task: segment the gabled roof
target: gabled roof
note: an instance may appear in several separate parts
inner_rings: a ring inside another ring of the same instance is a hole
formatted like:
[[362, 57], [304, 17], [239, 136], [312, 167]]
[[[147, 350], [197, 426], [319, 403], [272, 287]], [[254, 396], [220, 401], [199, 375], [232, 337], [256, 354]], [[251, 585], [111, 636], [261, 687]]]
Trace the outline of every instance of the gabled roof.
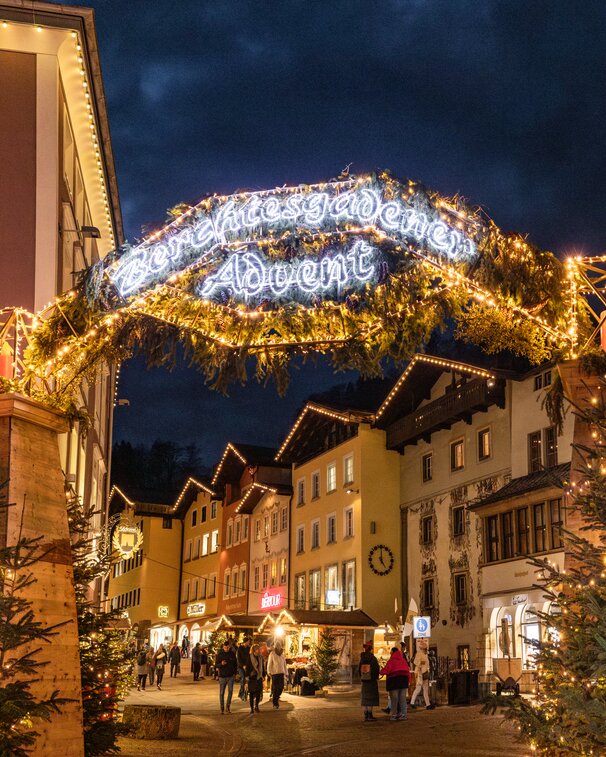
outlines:
[[297, 610], [285, 609], [280, 612], [276, 620], [276, 624], [283, 623], [293, 623], [301, 625], [309, 625], [329, 627], [343, 627], [347, 628], [352, 627], [375, 628], [379, 625], [363, 611], [358, 609], [352, 610]]
[[492, 379], [507, 375], [505, 371], [488, 369], [474, 364], [466, 363], [431, 355], [417, 353], [413, 357], [375, 414], [375, 425], [381, 428], [386, 428], [394, 419], [397, 412], [400, 416], [414, 411], [424, 399], [429, 399], [431, 389], [442, 373], [447, 372], [455, 372], [477, 378]]
[[205, 491], [212, 497], [219, 497], [218, 492], [210, 488], [209, 482], [195, 478], [190, 475], [174, 503], [172, 510], [175, 512], [179, 511], [181, 506], [186, 509], [190, 506], [197, 495], [199, 491]]
[[240, 478], [246, 466], [254, 466], [284, 467], [275, 462], [276, 452], [275, 448], [228, 442], [211, 482], [211, 487], [222, 486], [225, 482]]
[[508, 483], [496, 491], [482, 498], [470, 505], [469, 509], [476, 510], [488, 505], [501, 501], [515, 498], [536, 491], [552, 488], [563, 488], [570, 475], [571, 463], [564, 463], [557, 466], [513, 479]]
[[369, 412], [354, 410], [341, 411], [312, 402], [308, 402], [298, 417], [275, 457], [276, 461], [280, 460], [284, 461], [301, 462], [313, 456], [302, 449], [298, 455], [294, 450], [304, 439], [308, 447], [312, 446], [313, 436], [320, 432], [322, 428], [335, 422], [348, 425], [353, 424], [357, 425], [362, 422], [371, 423], [374, 418], [374, 414]]
[[292, 486], [288, 486], [279, 484], [265, 484], [261, 482], [253, 482], [248, 488], [242, 498], [235, 512], [241, 512], [246, 514], [250, 514], [263, 497], [267, 494], [284, 495], [288, 496], [292, 494]]
[[113, 499], [117, 498], [121, 499], [125, 506], [132, 507], [136, 514], [163, 515], [168, 515], [172, 514], [172, 509], [169, 503], [163, 502], [153, 497], [139, 498], [131, 497], [124, 492], [119, 486], [113, 485], [110, 491], [108, 505], [111, 509], [111, 503]]

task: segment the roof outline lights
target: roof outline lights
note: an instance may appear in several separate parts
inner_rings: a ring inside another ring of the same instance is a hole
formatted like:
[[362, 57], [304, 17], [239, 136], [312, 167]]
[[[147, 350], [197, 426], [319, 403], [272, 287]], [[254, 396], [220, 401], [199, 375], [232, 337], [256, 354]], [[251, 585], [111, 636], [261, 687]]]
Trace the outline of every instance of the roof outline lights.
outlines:
[[177, 510], [189, 486], [192, 484], [196, 486], [201, 490], [206, 491], [209, 495], [213, 496], [217, 496], [217, 493], [201, 482], [192, 476], [189, 476], [187, 480], [180, 493], [175, 503], [172, 508], [173, 512]]

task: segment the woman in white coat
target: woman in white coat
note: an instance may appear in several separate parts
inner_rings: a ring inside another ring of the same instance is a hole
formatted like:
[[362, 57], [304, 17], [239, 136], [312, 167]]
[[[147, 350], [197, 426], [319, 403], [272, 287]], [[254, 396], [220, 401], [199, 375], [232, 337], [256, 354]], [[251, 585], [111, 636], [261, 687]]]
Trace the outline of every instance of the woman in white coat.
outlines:
[[431, 704], [429, 696], [429, 685], [430, 671], [429, 660], [427, 652], [427, 644], [420, 641], [417, 644], [417, 650], [413, 661], [416, 679], [416, 686], [411, 697], [410, 706], [414, 708], [417, 697], [422, 691], [426, 709], [434, 709], [435, 705]]

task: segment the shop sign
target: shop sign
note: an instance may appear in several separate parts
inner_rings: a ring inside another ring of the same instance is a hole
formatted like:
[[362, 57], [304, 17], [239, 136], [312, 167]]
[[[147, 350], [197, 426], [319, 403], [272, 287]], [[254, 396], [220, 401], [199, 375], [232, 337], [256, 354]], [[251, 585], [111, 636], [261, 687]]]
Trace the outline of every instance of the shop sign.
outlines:
[[118, 552], [121, 558], [128, 559], [141, 549], [143, 541], [143, 534], [141, 530], [137, 525], [123, 521], [115, 528], [112, 540], [112, 546], [114, 550]]
[[283, 602], [282, 601], [282, 596], [280, 592], [275, 593], [265, 592], [261, 599], [261, 609], [269, 609], [281, 606]]
[[529, 596], [520, 594], [521, 595], [514, 595], [512, 598], [512, 605], [515, 606], [521, 604], [527, 603], [528, 599], [528, 597]]
[[431, 638], [431, 618], [428, 616], [418, 616], [413, 619], [413, 636], [415, 639], [426, 638]]
[[203, 615], [205, 614], [205, 603], [193, 603], [188, 605], [187, 604], [186, 612], [188, 616], [192, 616]]
[[169, 615], [169, 607], [167, 606], [159, 606], [158, 609], [157, 614], [159, 618], [167, 618]]

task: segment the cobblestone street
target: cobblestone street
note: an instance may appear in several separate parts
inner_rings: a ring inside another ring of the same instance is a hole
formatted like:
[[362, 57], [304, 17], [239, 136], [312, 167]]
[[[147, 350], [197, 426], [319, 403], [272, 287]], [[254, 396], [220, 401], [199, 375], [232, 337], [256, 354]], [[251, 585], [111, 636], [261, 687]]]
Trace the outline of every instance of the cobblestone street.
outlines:
[[273, 709], [266, 693], [258, 715], [250, 716], [248, 705], [234, 697], [231, 714], [222, 716], [219, 712], [217, 683], [209, 679], [194, 684], [190, 677], [183, 676], [166, 680], [162, 691], [152, 688], [140, 693], [133, 690], [126, 703], [175, 705], [182, 708], [180, 738], [173, 741], [142, 741], [126, 738], [120, 739], [121, 757], [236, 755], [240, 757], [314, 755], [318, 757], [347, 757], [413, 754], [426, 757], [522, 757], [530, 753], [515, 741], [512, 727], [503, 725], [501, 718], [481, 716], [479, 707], [439, 707], [431, 712], [421, 708], [410, 711], [407, 722], [391, 722], [383, 713], [375, 711], [378, 722], [363, 723], [358, 689], [329, 694], [325, 700], [283, 694], [280, 710]]

